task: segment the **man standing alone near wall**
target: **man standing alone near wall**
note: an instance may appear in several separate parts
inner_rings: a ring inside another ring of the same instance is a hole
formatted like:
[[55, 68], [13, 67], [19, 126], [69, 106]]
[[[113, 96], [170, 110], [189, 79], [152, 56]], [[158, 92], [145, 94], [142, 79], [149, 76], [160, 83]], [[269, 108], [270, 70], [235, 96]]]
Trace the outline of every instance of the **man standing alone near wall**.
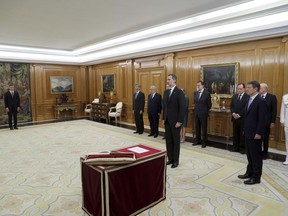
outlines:
[[[17, 129], [18, 129], [17, 124], [17, 114], [20, 110], [20, 100], [19, 93], [16, 91], [15, 91], [13, 83], [10, 83], [9, 86], [9, 91], [6, 92], [4, 96], [4, 102], [6, 111], [8, 115], [8, 118], [10, 130]], [[12, 116], [13, 118], [14, 123], [14, 127], [13, 129], [12, 122]]]

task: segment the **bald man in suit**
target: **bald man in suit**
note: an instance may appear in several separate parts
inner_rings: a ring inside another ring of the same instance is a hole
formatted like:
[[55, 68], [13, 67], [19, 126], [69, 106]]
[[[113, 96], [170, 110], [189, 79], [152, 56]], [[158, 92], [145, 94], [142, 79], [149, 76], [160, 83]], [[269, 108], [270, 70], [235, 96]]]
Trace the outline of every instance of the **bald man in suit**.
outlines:
[[159, 127], [159, 120], [162, 108], [162, 96], [158, 93], [157, 92], [157, 87], [154, 85], [153, 84], [150, 88], [150, 93], [148, 96], [148, 117], [150, 125], [150, 134], [147, 136], [154, 136], [154, 138], [158, 137]]
[[269, 139], [270, 131], [271, 129], [275, 127], [276, 118], [277, 112], [277, 100], [276, 96], [270, 93], [268, 93], [268, 85], [265, 83], [261, 83], [260, 85], [260, 89], [259, 93], [261, 96], [261, 97], [265, 99], [267, 103], [269, 111], [269, 121], [267, 126], [266, 127], [264, 136], [263, 141], [263, 158], [264, 160], [268, 158]]

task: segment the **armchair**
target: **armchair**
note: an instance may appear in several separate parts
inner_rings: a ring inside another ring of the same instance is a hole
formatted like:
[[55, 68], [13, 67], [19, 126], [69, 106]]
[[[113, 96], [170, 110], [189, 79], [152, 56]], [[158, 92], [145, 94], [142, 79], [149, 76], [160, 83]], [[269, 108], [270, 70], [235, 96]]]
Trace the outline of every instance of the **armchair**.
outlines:
[[117, 124], [117, 120], [118, 116], [121, 122], [121, 116], [123, 104], [122, 102], [118, 102], [115, 107], [111, 107], [108, 113], [108, 117], [109, 123], [110, 125], [110, 117], [115, 118], [115, 124]]
[[92, 111], [92, 104], [87, 104], [84, 110], [86, 114], [89, 114], [90, 115]]

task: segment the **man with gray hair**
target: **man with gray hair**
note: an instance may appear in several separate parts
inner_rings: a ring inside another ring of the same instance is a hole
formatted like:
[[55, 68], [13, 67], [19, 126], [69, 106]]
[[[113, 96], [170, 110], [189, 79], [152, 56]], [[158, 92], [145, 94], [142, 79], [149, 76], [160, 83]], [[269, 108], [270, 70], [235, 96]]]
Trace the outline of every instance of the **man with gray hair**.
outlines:
[[268, 158], [269, 139], [270, 131], [273, 127], [274, 129], [276, 119], [277, 111], [277, 99], [275, 95], [268, 93], [268, 85], [265, 83], [261, 83], [259, 93], [263, 99], [265, 99], [267, 103], [269, 111], [269, 116], [263, 139], [263, 158], [264, 160]]
[[135, 84], [135, 92], [133, 96], [133, 110], [135, 121], [136, 127], [136, 131], [133, 133], [136, 133], [143, 134], [144, 130], [144, 126], [143, 115], [145, 103], [145, 96], [143, 92], [141, 92], [141, 85], [139, 84]]
[[154, 136], [155, 139], [158, 135], [159, 124], [159, 120], [161, 112], [162, 106], [162, 98], [160, 94], [158, 93], [157, 92], [157, 87], [154, 85], [153, 84], [150, 88], [150, 93], [148, 96], [148, 117], [150, 124], [150, 134], [147, 136]]

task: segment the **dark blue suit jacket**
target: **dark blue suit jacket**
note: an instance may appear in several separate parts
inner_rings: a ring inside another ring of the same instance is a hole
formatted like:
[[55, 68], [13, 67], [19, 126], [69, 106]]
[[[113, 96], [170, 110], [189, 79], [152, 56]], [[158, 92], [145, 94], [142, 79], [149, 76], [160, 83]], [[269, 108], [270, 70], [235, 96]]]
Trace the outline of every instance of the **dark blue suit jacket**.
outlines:
[[178, 122], [183, 123], [185, 114], [185, 110], [186, 110], [185, 106], [186, 102], [185, 103], [185, 98], [184, 94], [182, 90], [176, 87], [175, 87], [170, 97], [169, 98], [170, 93], [170, 89], [165, 90], [163, 98], [163, 119], [164, 121], [168, 121], [169, 124], [174, 126]]
[[270, 117], [269, 120], [269, 126], [270, 124], [271, 123], [275, 123], [276, 119], [277, 111], [277, 99], [275, 95], [268, 93], [267, 92], [265, 99], [267, 103]]
[[159, 93], [155, 93], [154, 97], [152, 99], [152, 94], [149, 94], [148, 97], [148, 114], [153, 115], [158, 115], [158, 113], [161, 113], [162, 107], [162, 97]]
[[[244, 117], [247, 101], [251, 97], [245, 93], [244, 93], [240, 101], [238, 101], [238, 94], [234, 94], [231, 100], [230, 108], [231, 114], [232, 115], [234, 113], [239, 114], [243, 120]], [[232, 119], [233, 120], [234, 120], [233, 116]]]
[[135, 97], [136, 93], [133, 94], [133, 108], [134, 112], [140, 112], [141, 109], [144, 113], [145, 100], [145, 96], [144, 93], [140, 91], [138, 94], [137, 98], [135, 100]]
[[198, 116], [200, 118], [208, 117], [208, 113], [212, 106], [211, 100], [211, 96], [209, 92], [205, 89], [204, 89], [201, 96], [199, 100], [197, 100], [197, 92], [198, 91], [194, 92], [194, 102], [195, 106], [194, 111], [195, 116]]
[[17, 107], [20, 107], [20, 100], [19, 93], [16, 91], [14, 91], [13, 99], [11, 94], [10, 91], [7, 91], [4, 96], [4, 100], [5, 108], [7, 108], [7, 107], [12, 111], [17, 110]]
[[269, 113], [268, 108], [268, 106], [266, 100], [264, 99], [259, 95], [257, 95], [254, 99], [249, 108], [248, 110], [248, 104], [249, 98], [246, 104], [244, 119], [244, 130], [245, 138], [248, 139], [254, 139], [255, 134], [259, 134], [263, 139], [263, 137], [268, 120]]

